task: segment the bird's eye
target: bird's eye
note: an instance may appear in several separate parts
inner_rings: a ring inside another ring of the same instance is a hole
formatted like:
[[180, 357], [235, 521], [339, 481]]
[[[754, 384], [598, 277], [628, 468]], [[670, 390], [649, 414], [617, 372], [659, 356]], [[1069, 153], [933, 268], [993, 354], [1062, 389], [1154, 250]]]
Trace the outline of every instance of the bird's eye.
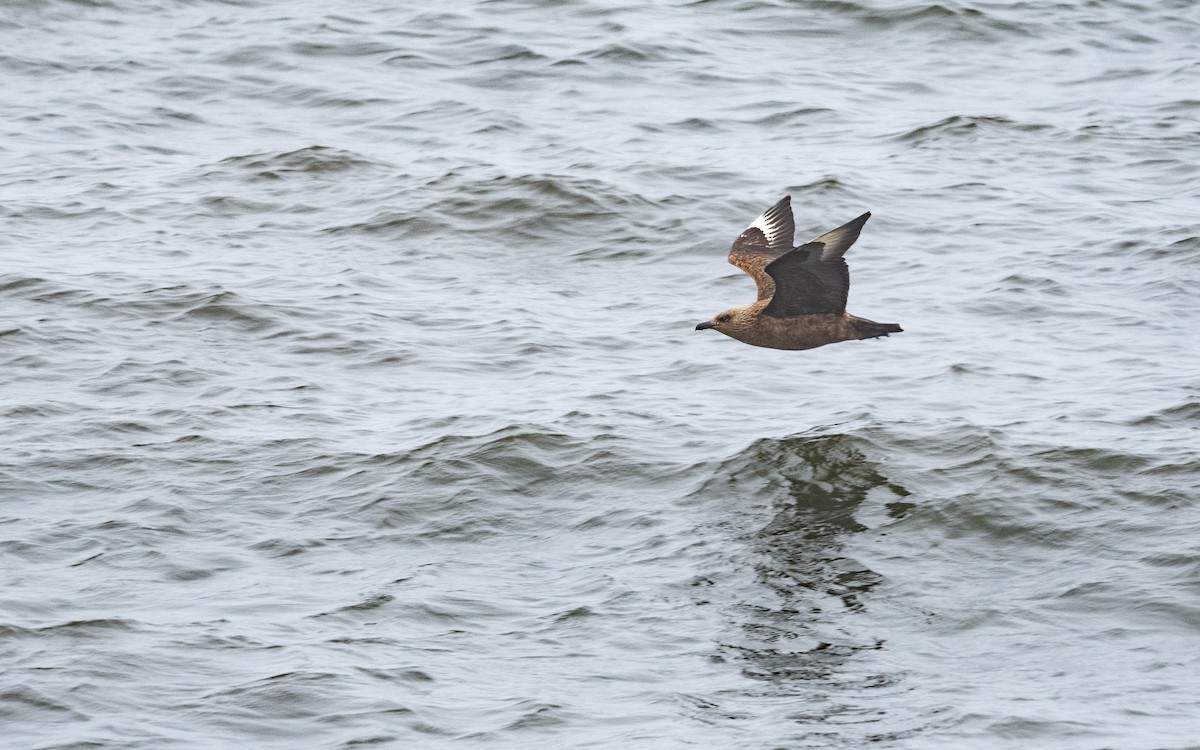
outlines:
[[720, 315], [717, 319], [718, 322], [723, 323], [727, 322], [731, 319], [729, 315]]

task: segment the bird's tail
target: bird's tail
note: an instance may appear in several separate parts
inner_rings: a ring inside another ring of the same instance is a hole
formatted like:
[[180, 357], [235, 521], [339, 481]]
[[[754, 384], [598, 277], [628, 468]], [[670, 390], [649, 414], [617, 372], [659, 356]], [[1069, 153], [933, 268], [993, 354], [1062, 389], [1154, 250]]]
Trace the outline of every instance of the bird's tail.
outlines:
[[898, 333], [904, 331], [898, 324], [890, 323], [880, 323], [860, 318], [854, 318], [853, 321], [855, 330], [859, 339], [864, 339], [881, 337], [885, 337], [892, 333]]

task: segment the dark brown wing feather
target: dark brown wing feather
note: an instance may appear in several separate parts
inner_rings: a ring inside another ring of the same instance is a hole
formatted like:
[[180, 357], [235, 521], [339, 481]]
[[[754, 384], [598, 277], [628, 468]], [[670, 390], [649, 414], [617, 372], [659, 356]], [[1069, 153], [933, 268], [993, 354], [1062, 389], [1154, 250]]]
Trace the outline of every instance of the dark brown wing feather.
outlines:
[[867, 212], [853, 220], [778, 258], [764, 266], [764, 273], [774, 281], [775, 292], [763, 313], [775, 317], [787, 317], [809, 314], [832, 313], [839, 314], [845, 311], [849, 285], [849, 271], [843, 255], [858, 238], [862, 228], [871, 215]]
[[824, 249], [822, 253], [822, 258], [828, 260], [841, 257], [857, 239], [865, 223], [871, 216], [870, 212], [867, 212], [851, 221], [810, 241], [812, 243], [820, 243], [824, 245]]
[[849, 272], [845, 260], [839, 256], [824, 260], [827, 246], [816, 242], [806, 244], [774, 260], [765, 267], [765, 271], [774, 281], [775, 293], [763, 310], [764, 315], [775, 317], [789, 317], [809, 314], [830, 313], [844, 313], [849, 285]]
[[795, 231], [790, 196], [785, 196], [761, 215], [735, 240], [728, 257], [729, 262], [754, 278], [758, 288], [758, 300], [769, 298], [774, 292], [774, 283], [765, 271], [766, 266], [777, 258], [791, 250]]

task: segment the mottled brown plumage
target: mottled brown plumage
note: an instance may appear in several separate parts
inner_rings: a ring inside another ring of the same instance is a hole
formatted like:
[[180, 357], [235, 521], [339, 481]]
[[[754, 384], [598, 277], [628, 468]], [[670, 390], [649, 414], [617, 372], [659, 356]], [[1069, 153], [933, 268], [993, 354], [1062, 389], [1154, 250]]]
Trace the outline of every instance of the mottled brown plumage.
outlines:
[[747, 344], [778, 349], [801, 350], [841, 341], [881, 337], [902, 330], [898, 324], [878, 323], [851, 315], [845, 309], [849, 286], [849, 272], [843, 255], [856, 240], [870, 213], [861, 216], [799, 247], [793, 248], [794, 224], [789, 195], [785, 197], [755, 220], [734, 242], [728, 257], [729, 262], [749, 274], [758, 286], [758, 298], [754, 303], [724, 311], [709, 321], [696, 325], [696, 330], [713, 329]]

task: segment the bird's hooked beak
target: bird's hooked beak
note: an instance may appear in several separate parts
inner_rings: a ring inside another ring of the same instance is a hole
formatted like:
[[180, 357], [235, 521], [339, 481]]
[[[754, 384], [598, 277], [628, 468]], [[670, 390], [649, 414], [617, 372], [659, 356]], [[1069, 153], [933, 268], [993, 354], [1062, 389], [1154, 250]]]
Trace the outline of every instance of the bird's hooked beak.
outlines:
[[707, 321], [698, 324], [694, 327], [696, 331], [702, 330], [711, 329], [715, 327], [711, 321]]

